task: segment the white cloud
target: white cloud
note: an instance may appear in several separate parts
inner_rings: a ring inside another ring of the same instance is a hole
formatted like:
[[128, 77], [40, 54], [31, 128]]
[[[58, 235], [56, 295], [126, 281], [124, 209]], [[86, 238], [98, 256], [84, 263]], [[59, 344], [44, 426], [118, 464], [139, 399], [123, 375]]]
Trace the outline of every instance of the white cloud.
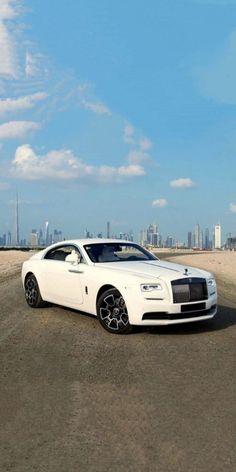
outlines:
[[[1, 53], [0, 64], [0, 77], [9, 80], [15, 80], [22, 79], [24, 73], [27, 80], [28, 79], [36, 78], [38, 82], [48, 71], [45, 62], [45, 58], [42, 54], [25, 51], [26, 47], [26, 42], [24, 42], [23, 33], [24, 25], [21, 24], [15, 19], [24, 11], [23, 6], [24, 0], [0, 0], [0, 49]], [[28, 42], [28, 48], [33, 48], [33, 44]], [[23, 58], [25, 55], [25, 64], [23, 64]]]
[[126, 177], [140, 176], [145, 175], [145, 172], [143, 167], [139, 165], [129, 165], [127, 166], [122, 166], [117, 169], [118, 173], [118, 175]]
[[112, 114], [108, 107], [101, 102], [99, 101], [91, 101], [84, 99], [83, 99], [81, 103], [84, 108], [89, 110], [96, 114], [101, 114], [110, 115]]
[[1, 53], [0, 68], [0, 76], [1, 76], [7, 79], [16, 79], [18, 76], [18, 68], [17, 49], [15, 37], [11, 22], [19, 13], [21, 5], [21, 2], [17, 0], [1, 0], [0, 9], [0, 49]]
[[[41, 54], [33, 52], [34, 46], [30, 41], [26, 41], [22, 34], [23, 29], [21, 24], [15, 25], [15, 17], [19, 14], [23, 0], [0, 0], [0, 78], [14, 79], [8, 88], [4, 79], [4, 92], [0, 101], [0, 116], [9, 113], [15, 113], [33, 108], [39, 101], [46, 98], [47, 94], [43, 92], [33, 93], [33, 91], [42, 89], [40, 84], [45, 83], [45, 73], [51, 68], [50, 64], [46, 67], [45, 57]], [[103, 182], [119, 182], [145, 175], [145, 170], [141, 163], [149, 158], [148, 153], [151, 146], [151, 141], [137, 133], [133, 126], [126, 121], [124, 133], [124, 139], [130, 146], [127, 153], [126, 164], [121, 166], [105, 165], [88, 165], [70, 151], [63, 150], [53, 151], [40, 155], [28, 145], [17, 147], [13, 163], [12, 174], [20, 178], [35, 180], [44, 179], [87, 179]], [[64, 73], [61, 89], [54, 87], [51, 103], [47, 102], [45, 108], [48, 112], [50, 119], [55, 108], [68, 106], [83, 108], [97, 115], [104, 115], [111, 116], [115, 126], [120, 132], [121, 116], [114, 114], [104, 102], [95, 96], [92, 83], [75, 83], [73, 75]], [[41, 125], [31, 116], [28, 121], [15, 120], [14, 116], [7, 117], [9, 121], [0, 124], [0, 140], [15, 139], [21, 138], [31, 131], [39, 129]], [[14, 96], [11, 96], [10, 90], [14, 90]], [[77, 85], [72, 89], [71, 84]], [[18, 98], [15, 97], [18, 89]]]
[[166, 199], [160, 198], [162, 199], [159, 199], [153, 200], [152, 205], [153, 208], [162, 208], [166, 206], [168, 205], [166, 204], [168, 204]]
[[26, 52], [25, 61], [25, 74], [27, 78], [36, 76], [38, 67], [38, 63], [36, 58], [32, 53], [28, 52]]
[[47, 60], [45, 56], [39, 53], [34, 53], [27, 51], [25, 57], [25, 75], [27, 79], [30, 79], [37, 78], [37, 80], [47, 76], [49, 72], [48, 69]]
[[141, 176], [145, 174], [143, 167], [136, 165], [132, 165], [116, 167], [106, 166], [94, 166], [86, 164], [79, 158], [75, 156], [71, 150], [53, 150], [42, 156], [36, 154], [30, 145], [22, 145], [17, 148], [14, 159], [12, 162], [12, 174], [13, 176], [27, 180], [42, 180], [46, 179], [61, 180], [79, 180], [83, 179], [88, 180], [93, 180], [103, 182], [119, 182], [129, 178]]
[[0, 125], [0, 139], [10, 139], [8, 140], [14, 139], [21, 138], [23, 137], [30, 131], [36, 130], [40, 128], [40, 124], [35, 122], [29, 121], [10, 121]]
[[131, 145], [135, 146], [139, 151], [144, 152], [149, 151], [152, 146], [152, 144], [151, 140], [146, 137], [142, 137], [141, 139], [137, 137], [137, 133], [133, 125], [128, 122], [125, 122], [123, 138], [125, 143]]
[[174, 188], [190, 188], [194, 186], [194, 182], [189, 178], [181, 178], [174, 180], [170, 181], [170, 186]]
[[144, 137], [140, 138], [138, 134], [133, 125], [128, 122], [125, 122], [123, 137], [124, 142], [130, 146], [130, 150], [128, 154], [128, 162], [131, 164], [139, 164], [150, 159], [148, 152], [152, 146], [152, 142], [148, 138]]
[[18, 14], [21, 4], [22, 3], [18, 0], [1, 0], [0, 9], [0, 20], [9, 20], [15, 18]]
[[0, 69], [0, 76], [9, 79], [16, 79], [18, 75], [18, 66], [17, 61], [16, 48], [13, 36], [7, 29], [3, 22], [0, 19], [0, 48], [1, 52]]
[[232, 213], [236, 213], [236, 204], [235, 203], [230, 203], [229, 208], [229, 209]]
[[122, 181], [127, 178], [137, 177], [140, 176], [145, 175], [145, 172], [142, 166], [136, 165], [130, 165], [126, 166], [122, 166], [118, 167], [107, 166], [93, 167], [93, 176], [94, 176], [96, 180], [103, 182], [118, 182]]
[[34, 94], [17, 98], [15, 99], [10, 98], [4, 99], [0, 99], [0, 115], [4, 115], [5, 113], [16, 112], [18, 111], [32, 108], [37, 102], [47, 98], [48, 94], [43, 92], [39, 92]]

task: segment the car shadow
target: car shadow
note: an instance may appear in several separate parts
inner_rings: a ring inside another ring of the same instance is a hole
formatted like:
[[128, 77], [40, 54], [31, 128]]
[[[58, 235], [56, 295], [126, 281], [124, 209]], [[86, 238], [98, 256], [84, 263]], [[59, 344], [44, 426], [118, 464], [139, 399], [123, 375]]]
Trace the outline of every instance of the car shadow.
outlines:
[[[134, 336], [141, 333], [145, 333], [153, 335], [189, 335], [222, 330], [226, 329], [236, 324], [236, 308], [229, 307], [221, 305], [218, 305], [218, 311], [214, 318], [209, 320], [205, 320], [194, 322], [180, 324], [161, 326], [134, 326], [134, 328], [130, 335]], [[68, 312], [72, 315], [81, 315], [91, 319], [96, 320], [95, 316], [91, 314], [73, 309], [55, 305], [51, 305], [57, 307]]]
[[228, 307], [222, 305], [218, 305], [218, 311], [214, 318], [209, 320], [205, 320], [194, 322], [165, 326], [148, 327], [144, 330], [153, 335], [164, 335], [168, 334], [179, 335], [186, 335], [199, 334], [205, 332], [209, 332], [223, 330], [228, 328], [236, 324], [236, 308]]

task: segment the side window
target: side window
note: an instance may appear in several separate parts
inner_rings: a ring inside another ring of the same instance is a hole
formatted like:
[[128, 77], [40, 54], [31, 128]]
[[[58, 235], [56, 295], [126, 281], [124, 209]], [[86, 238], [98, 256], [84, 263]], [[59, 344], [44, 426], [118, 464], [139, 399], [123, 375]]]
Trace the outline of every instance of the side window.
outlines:
[[70, 254], [75, 251], [79, 256], [82, 263], [85, 262], [81, 255], [81, 254], [77, 247], [66, 245], [68, 246], [63, 246], [52, 249], [46, 254], [45, 259], [47, 259], [59, 261], [65, 261], [65, 258]]

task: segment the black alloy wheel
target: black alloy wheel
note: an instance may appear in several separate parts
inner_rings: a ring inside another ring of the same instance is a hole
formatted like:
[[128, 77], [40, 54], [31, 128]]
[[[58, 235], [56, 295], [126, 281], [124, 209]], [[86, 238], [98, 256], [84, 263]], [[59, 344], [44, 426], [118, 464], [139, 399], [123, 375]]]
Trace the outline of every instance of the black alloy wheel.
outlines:
[[100, 322], [103, 327], [108, 331], [115, 334], [127, 334], [132, 331], [132, 327], [129, 323], [129, 319], [126, 305], [124, 299], [118, 290], [113, 288], [104, 292], [100, 297], [97, 304], [97, 315]]
[[39, 308], [44, 306], [45, 304], [41, 296], [37, 280], [33, 274], [31, 274], [26, 278], [25, 285], [25, 298], [29, 306], [33, 308]]

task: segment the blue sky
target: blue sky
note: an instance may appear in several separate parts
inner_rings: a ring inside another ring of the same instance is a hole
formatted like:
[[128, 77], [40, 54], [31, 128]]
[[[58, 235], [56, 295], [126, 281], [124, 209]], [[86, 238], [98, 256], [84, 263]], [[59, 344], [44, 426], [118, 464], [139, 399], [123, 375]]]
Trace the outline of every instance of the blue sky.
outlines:
[[27, 238], [32, 228], [41, 228], [49, 220], [51, 230], [60, 228], [67, 237], [82, 237], [86, 228], [95, 234], [101, 231], [105, 234], [107, 221], [111, 221], [112, 233], [133, 229], [135, 235], [150, 223], [156, 223], [162, 236], [171, 235], [182, 241], [186, 241], [188, 231], [193, 230], [196, 223], [211, 230], [215, 223], [221, 222], [224, 236], [230, 232], [236, 234], [235, 154], [236, 150], [236, 0], [46, 0], [0, 0], [0, 235], [13, 228], [14, 198], [18, 191], [20, 204], [20, 237]]

